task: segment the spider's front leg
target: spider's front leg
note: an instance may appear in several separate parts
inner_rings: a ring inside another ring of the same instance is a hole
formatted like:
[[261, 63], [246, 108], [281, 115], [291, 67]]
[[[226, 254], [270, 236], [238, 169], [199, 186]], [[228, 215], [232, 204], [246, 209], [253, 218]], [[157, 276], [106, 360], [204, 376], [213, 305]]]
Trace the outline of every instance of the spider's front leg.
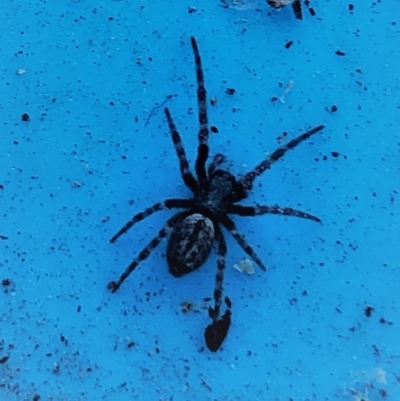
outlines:
[[313, 135], [321, 131], [324, 127], [322, 124], [306, 132], [290, 141], [286, 145], [281, 146], [277, 149], [263, 161], [257, 166], [252, 170], [244, 175], [239, 181], [239, 185], [241, 185], [244, 191], [248, 191], [252, 189], [253, 183], [255, 179], [263, 173], [267, 169], [271, 168], [271, 165], [283, 157], [288, 151], [293, 149], [301, 143], [309, 138]]
[[190, 170], [182, 140], [174, 122], [171, 114], [168, 108], [165, 108], [164, 110], [167, 120], [170, 132], [173, 142], [179, 161], [182, 178], [186, 186], [191, 189], [194, 194], [196, 194], [198, 190], [198, 183], [192, 174]]
[[211, 177], [215, 171], [221, 164], [225, 162], [226, 158], [223, 154], [218, 153], [218, 154], [215, 155], [214, 158], [210, 164], [208, 168], [208, 176]]
[[301, 3], [300, 0], [294, 0], [292, 3], [292, 8], [296, 18], [300, 20], [304, 19], [303, 18], [302, 13]]
[[209, 132], [207, 106], [207, 94], [205, 86], [204, 77], [201, 58], [197, 43], [194, 37], [191, 37], [191, 43], [195, 58], [196, 75], [197, 83], [198, 116], [200, 126], [198, 136], [199, 143], [198, 148], [198, 152], [195, 166], [196, 172], [200, 186], [204, 185], [207, 182], [206, 167], [205, 167], [209, 152], [208, 142]]
[[209, 314], [213, 322], [205, 329], [205, 342], [210, 351], [215, 352], [217, 351], [225, 339], [227, 335], [231, 322], [231, 302], [229, 298], [225, 297], [225, 302], [227, 309], [221, 317], [221, 306], [223, 295], [223, 284], [227, 250], [226, 243], [221, 230], [217, 222], [214, 223], [217, 245], [218, 243], [218, 249], [217, 270], [215, 287], [214, 292], [214, 307], [209, 307]]
[[317, 217], [306, 212], [301, 211], [288, 207], [282, 207], [278, 205], [270, 206], [264, 206], [260, 205], [254, 206], [232, 205], [228, 208], [228, 213], [232, 214], [236, 214], [242, 216], [256, 216], [266, 214], [272, 214], [289, 216], [302, 218], [311, 220], [317, 222], [321, 223], [321, 219]]

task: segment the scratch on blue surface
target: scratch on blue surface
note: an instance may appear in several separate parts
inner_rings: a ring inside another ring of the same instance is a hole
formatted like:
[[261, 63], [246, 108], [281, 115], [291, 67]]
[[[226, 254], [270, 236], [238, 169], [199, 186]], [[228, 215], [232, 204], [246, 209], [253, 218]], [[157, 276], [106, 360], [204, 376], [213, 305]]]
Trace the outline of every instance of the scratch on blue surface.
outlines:
[[[397, 2], [355, 4], [353, 12], [345, 2], [314, 2], [315, 18], [306, 12], [302, 22], [295, 19], [289, 7], [274, 12], [265, 2], [242, 2], [243, 7], [222, 8], [220, 1], [165, 2], [95, 1], [36, 2], [27, 0], [6, 2], [1, 30], [0, 150], [1, 258], [0, 400], [92, 400], [296, 400], [396, 400], [400, 399], [398, 346], [399, 326], [398, 294], [399, 278], [398, 228], [400, 224], [398, 201], [399, 134], [398, 67], [400, 60]], [[167, 99], [193, 164], [197, 130], [195, 80], [189, 37], [196, 36], [201, 49], [208, 93], [218, 101], [210, 110], [210, 121], [220, 132], [210, 137], [211, 153], [226, 152], [231, 171], [239, 176], [277, 146], [285, 131], [290, 139], [311, 126], [327, 125], [321, 137], [287, 155], [260, 179], [248, 203], [277, 203], [306, 209], [324, 219], [321, 228], [303, 221], [269, 216], [236, 221], [270, 269], [247, 277], [231, 268], [244, 254], [228, 239], [227, 289], [233, 301], [234, 323], [222, 350], [213, 356], [203, 349], [203, 331], [209, 319], [202, 300], [212, 294], [216, 258], [211, 258], [202, 270], [177, 281], [167, 273], [163, 245], [139, 268], [119, 294], [109, 294], [105, 286], [158, 230], [169, 215], [160, 213], [136, 228], [120, 243], [111, 247], [107, 241], [126, 216], [169, 196], [189, 196], [182, 183], [161, 105]], [[283, 102], [270, 100], [283, 94], [289, 83], [293, 83]], [[186, 301], [194, 305], [193, 313], [182, 313]], [[233, 96], [226, 93], [226, 88], [236, 88]], [[26, 112], [30, 121], [21, 121]]]

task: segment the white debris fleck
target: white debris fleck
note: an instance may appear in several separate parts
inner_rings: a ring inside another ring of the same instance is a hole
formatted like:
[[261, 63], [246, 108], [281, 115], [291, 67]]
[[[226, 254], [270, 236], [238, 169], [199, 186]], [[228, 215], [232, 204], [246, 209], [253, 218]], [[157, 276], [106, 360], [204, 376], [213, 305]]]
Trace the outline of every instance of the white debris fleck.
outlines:
[[253, 262], [249, 259], [246, 258], [241, 260], [236, 264], [235, 263], [233, 267], [240, 272], [243, 273], [250, 275], [253, 275], [255, 272], [253, 265]]
[[284, 104], [285, 102], [286, 95], [291, 92], [291, 91], [295, 84], [295, 81], [292, 79], [290, 79], [289, 82], [282, 95], [277, 98]]
[[22, 68], [18, 68], [16, 71], [16, 75], [23, 75], [27, 72], [26, 69]]
[[268, 2], [272, 7], [276, 8], [280, 8], [290, 4], [294, 3], [294, 0], [271, 0]]
[[258, 0], [220, 0], [222, 4], [223, 7], [228, 8], [233, 8], [239, 11], [243, 11], [247, 10], [256, 9], [259, 7], [260, 1]]

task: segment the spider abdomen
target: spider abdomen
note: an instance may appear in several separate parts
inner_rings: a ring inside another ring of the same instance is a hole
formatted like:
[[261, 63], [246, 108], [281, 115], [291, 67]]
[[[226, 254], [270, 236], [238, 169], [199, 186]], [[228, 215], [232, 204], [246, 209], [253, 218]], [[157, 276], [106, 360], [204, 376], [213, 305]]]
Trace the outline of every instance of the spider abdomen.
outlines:
[[198, 269], [207, 259], [211, 251], [215, 233], [213, 224], [211, 220], [205, 216], [199, 213], [194, 213], [181, 220], [174, 228], [171, 234], [167, 247], [167, 260], [170, 273], [175, 277], [179, 277]]

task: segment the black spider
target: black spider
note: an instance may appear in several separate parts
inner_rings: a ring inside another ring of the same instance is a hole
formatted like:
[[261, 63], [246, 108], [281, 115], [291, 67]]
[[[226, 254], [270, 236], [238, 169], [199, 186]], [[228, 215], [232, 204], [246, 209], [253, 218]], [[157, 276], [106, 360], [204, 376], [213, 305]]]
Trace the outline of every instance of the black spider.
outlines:
[[[181, 139], [168, 108], [164, 109], [172, 139], [179, 160], [180, 170], [184, 183], [194, 193], [191, 199], [169, 199], [154, 205], [135, 215], [109, 242], [114, 242], [134, 225], [157, 211], [175, 208], [185, 209], [170, 218], [159, 232], [124, 271], [117, 282], [110, 282], [108, 288], [115, 293], [141, 261], [145, 260], [162, 239], [169, 235], [169, 241], [167, 245], [167, 260], [169, 271], [173, 276], [178, 277], [196, 270], [206, 261], [210, 253], [214, 240], [217, 244], [218, 254], [216, 280], [214, 292], [214, 306], [209, 308], [209, 315], [213, 322], [205, 329], [205, 339], [207, 346], [211, 351], [215, 351], [220, 347], [226, 336], [231, 322], [231, 301], [223, 295], [223, 278], [227, 248], [220, 224], [227, 229], [242, 248], [261, 269], [266, 270], [265, 266], [245, 239], [237, 230], [235, 224], [228, 215], [253, 216], [269, 213], [304, 218], [319, 222], [319, 218], [307, 213], [287, 207], [276, 206], [245, 206], [236, 204], [246, 198], [253, 185], [254, 180], [290, 150], [323, 129], [322, 125], [312, 129], [280, 147], [253, 169], [237, 180], [232, 174], [219, 168], [225, 159], [225, 155], [217, 154], [206, 169], [206, 163], [209, 155], [208, 138], [209, 134], [206, 93], [201, 59], [196, 41], [192, 36], [191, 41], [195, 59], [197, 82], [197, 92], [199, 115], [198, 149], [195, 167], [196, 177], [191, 173]], [[227, 310], [222, 314], [221, 309], [223, 301]]]
[[[300, 0], [267, 0], [267, 3], [272, 7], [276, 9], [279, 9], [285, 6], [290, 4], [291, 5], [296, 18], [301, 20], [303, 19], [301, 3]], [[309, 6], [310, 4], [309, 0], [306, 0], [305, 3], [310, 12], [314, 17], [315, 13], [314, 9]]]

